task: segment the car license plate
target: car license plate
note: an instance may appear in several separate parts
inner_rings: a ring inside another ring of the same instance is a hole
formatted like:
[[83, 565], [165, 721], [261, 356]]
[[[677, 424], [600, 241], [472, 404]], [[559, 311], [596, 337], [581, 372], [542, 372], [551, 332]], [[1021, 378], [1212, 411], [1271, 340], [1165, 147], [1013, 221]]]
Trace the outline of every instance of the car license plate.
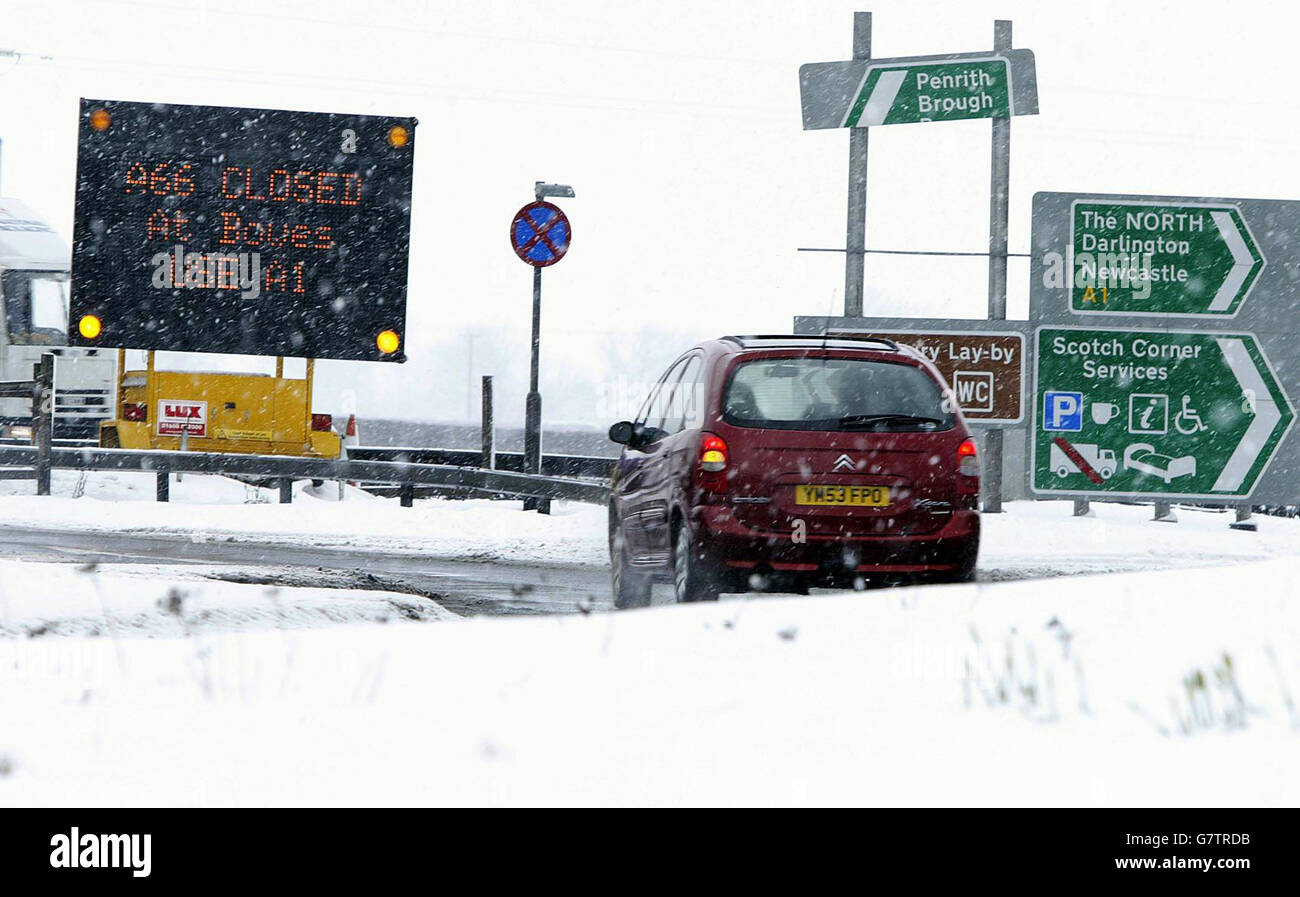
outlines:
[[890, 489], [886, 486], [801, 485], [800, 485], [796, 489], [796, 504], [801, 505], [886, 507], [890, 502]]

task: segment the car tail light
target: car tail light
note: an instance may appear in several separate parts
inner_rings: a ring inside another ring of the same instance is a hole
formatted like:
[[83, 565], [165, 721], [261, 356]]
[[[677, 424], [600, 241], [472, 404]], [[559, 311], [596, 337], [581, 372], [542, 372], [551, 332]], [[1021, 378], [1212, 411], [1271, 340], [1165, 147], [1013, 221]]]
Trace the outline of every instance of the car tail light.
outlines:
[[698, 482], [701, 487], [710, 491], [721, 491], [726, 490], [729, 455], [725, 440], [713, 433], [705, 432], [701, 435], [698, 466]]
[[332, 414], [313, 413], [311, 420], [311, 430], [321, 432], [330, 431], [332, 428]]
[[958, 465], [958, 479], [959, 491], [965, 493], [977, 493], [979, 488], [980, 466], [975, 442], [971, 439], [965, 439], [957, 449]]
[[132, 421], [147, 421], [146, 405], [142, 403], [126, 403], [123, 407], [123, 416], [125, 420]]

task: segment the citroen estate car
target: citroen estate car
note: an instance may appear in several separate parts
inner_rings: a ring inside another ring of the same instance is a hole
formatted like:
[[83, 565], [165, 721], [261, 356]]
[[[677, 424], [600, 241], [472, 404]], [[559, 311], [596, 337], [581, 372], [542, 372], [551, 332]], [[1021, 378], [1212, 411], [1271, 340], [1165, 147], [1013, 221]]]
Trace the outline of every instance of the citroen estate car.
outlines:
[[883, 339], [795, 336], [729, 336], [699, 344], [678, 358], [657, 381], [634, 420], [614, 423], [608, 435], [624, 446], [613, 475], [609, 514], [609, 537], [615, 605], [621, 608], [647, 605], [653, 581], [670, 581], [678, 602], [692, 602], [763, 586], [804, 592], [811, 586], [845, 587], [899, 579], [965, 581], [973, 578], [979, 545], [979, 465], [974, 440], [941, 375], [919, 352]]

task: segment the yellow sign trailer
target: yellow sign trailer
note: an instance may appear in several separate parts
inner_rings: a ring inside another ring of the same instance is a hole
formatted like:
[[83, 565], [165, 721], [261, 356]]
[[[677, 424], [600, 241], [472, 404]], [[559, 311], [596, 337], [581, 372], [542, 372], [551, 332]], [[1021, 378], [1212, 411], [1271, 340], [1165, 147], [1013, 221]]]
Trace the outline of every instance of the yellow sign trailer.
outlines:
[[117, 401], [114, 418], [100, 424], [100, 447], [152, 450], [178, 450], [339, 458], [342, 440], [332, 429], [331, 415], [311, 413], [315, 360], [307, 359], [305, 379], [286, 379], [283, 375], [283, 357], [277, 357], [275, 375], [240, 373], [217, 373], [157, 370], [154, 351], [148, 351], [146, 370], [125, 370], [125, 352], [119, 352]]

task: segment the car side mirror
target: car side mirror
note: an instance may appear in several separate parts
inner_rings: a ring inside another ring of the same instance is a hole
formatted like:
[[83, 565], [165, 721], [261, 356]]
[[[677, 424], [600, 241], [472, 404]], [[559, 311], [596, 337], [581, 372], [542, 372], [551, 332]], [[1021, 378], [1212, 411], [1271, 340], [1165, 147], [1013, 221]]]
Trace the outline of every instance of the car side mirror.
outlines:
[[634, 439], [636, 431], [634, 425], [628, 421], [619, 421], [611, 426], [608, 432], [608, 436], [610, 440], [616, 443], [626, 445], [631, 445]]

